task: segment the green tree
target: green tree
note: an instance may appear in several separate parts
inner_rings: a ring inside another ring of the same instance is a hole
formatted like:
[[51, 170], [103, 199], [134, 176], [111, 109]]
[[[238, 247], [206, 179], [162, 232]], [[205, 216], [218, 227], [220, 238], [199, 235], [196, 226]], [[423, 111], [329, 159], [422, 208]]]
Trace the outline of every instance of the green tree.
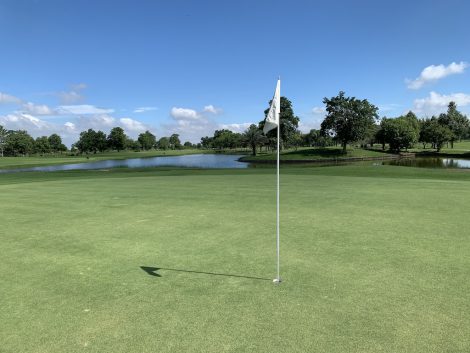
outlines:
[[157, 145], [159, 149], [166, 150], [170, 148], [170, 142], [168, 137], [163, 137], [159, 139]]
[[210, 137], [206, 136], [201, 138], [201, 143], [200, 143], [203, 148], [208, 148], [206, 149], [213, 148], [213, 137]]
[[380, 128], [382, 130], [381, 134], [383, 137], [383, 142], [388, 143], [392, 151], [400, 152], [401, 149], [406, 149], [411, 147], [418, 141], [419, 135], [419, 125], [415, 116], [406, 114], [406, 116], [401, 116], [394, 119], [383, 119]]
[[248, 128], [243, 134], [243, 138], [246, 143], [251, 147], [253, 156], [256, 156], [257, 147], [263, 144], [267, 139], [262, 132], [259, 127], [254, 124], [251, 124]]
[[137, 141], [130, 138], [126, 138], [126, 142], [125, 147], [126, 149], [136, 151], [140, 151], [141, 149], [141, 144]]
[[346, 97], [344, 92], [340, 91], [338, 96], [330, 98], [324, 98], [323, 102], [326, 106], [327, 115], [321, 125], [321, 130], [326, 133], [334, 135], [342, 145], [344, 154], [346, 151], [347, 143], [358, 141], [365, 139], [368, 133], [378, 117], [377, 112], [378, 108], [367, 101], [366, 99], [360, 100], [353, 97]]
[[173, 149], [180, 149], [181, 147], [181, 142], [179, 138], [179, 134], [172, 134], [169, 139], [170, 148]]
[[62, 139], [61, 138], [58, 134], [51, 134], [48, 138], [49, 144], [52, 152], [59, 152], [66, 151], [67, 149], [67, 147], [62, 143]]
[[467, 117], [457, 110], [457, 106], [455, 102], [451, 101], [448, 105], [447, 113], [439, 115], [438, 121], [440, 124], [448, 127], [452, 133], [452, 137], [449, 141], [452, 149], [454, 146], [454, 142], [457, 140], [461, 140], [466, 134], [469, 128], [469, 122]]
[[431, 119], [422, 120], [421, 125], [420, 138], [421, 142], [431, 143], [433, 148], [435, 148], [439, 152], [445, 143], [449, 142], [454, 136], [453, 132], [446, 126], [440, 123], [439, 124], [439, 119], [433, 116]]
[[7, 142], [7, 138], [10, 132], [10, 131], [6, 129], [2, 126], [0, 124], [0, 156], [2, 157], [4, 156], [4, 152], [5, 146]]
[[37, 137], [34, 144], [35, 150], [36, 153], [43, 154], [49, 153], [51, 152], [51, 148], [49, 140], [47, 136]]
[[[290, 140], [292, 135], [296, 133], [300, 119], [294, 113], [291, 101], [285, 97], [281, 96], [280, 101], [280, 142], [281, 148]], [[267, 137], [273, 139], [277, 138], [277, 132], [275, 128], [267, 133]], [[265, 121], [263, 119], [259, 124], [261, 130], [263, 130]], [[269, 107], [264, 112], [266, 118], [269, 111]], [[272, 100], [270, 100], [268, 105], [271, 105]]]
[[112, 128], [108, 136], [107, 137], [107, 145], [110, 149], [120, 151], [124, 149], [125, 149], [127, 137], [124, 131], [121, 127], [116, 127]]
[[34, 140], [27, 132], [23, 130], [17, 131], [11, 131], [6, 138], [5, 149], [6, 154], [11, 155], [26, 155], [32, 153], [34, 150]]
[[183, 146], [187, 149], [194, 148], [194, 145], [189, 141], [185, 141], [187, 142], [184, 142]]
[[149, 150], [154, 147], [155, 147], [156, 143], [156, 137], [148, 130], [143, 133], [139, 134], [138, 141], [139, 142], [142, 149], [145, 150]]
[[104, 132], [100, 131], [96, 131], [92, 129], [89, 129], [80, 133], [79, 141], [78, 141], [73, 145], [82, 153], [86, 153], [91, 152], [95, 153], [98, 151], [102, 152], [106, 150], [107, 144], [106, 136]]

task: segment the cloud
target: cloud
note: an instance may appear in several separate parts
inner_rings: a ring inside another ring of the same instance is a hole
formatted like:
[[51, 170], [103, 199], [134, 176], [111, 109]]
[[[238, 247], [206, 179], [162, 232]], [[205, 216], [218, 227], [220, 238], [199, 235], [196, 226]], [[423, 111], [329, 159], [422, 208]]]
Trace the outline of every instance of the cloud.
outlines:
[[212, 105], [208, 105], [203, 108], [204, 113], [205, 112], [206, 112], [214, 114], [218, 114], [222, 112], [222, 110], [221, 108], [217, 108]]
[[172, 118], [178, 121], [179, 120], [198, 120], [202, 119], [202, 116], [196, 111], [192, 109], [184, 108], [173, 107], [170, 112], [170, 114]]
[[146, 125], [141, 122], [138, 121], [130, 118], [123, 118], [119, 119], [120, 124], [123, 128], [125, 131], [136, 132], [143, 132], [149, 129]]
[[0, 92], [0, 104], [19, 104], [23, 101], [21, 99], [11, 95]]
[[413, 80], [405, 80], [409, 89], [420, 89], [424, 85], [430, 82], [434, 82], [438, 80], [454, 74], [462, 74], [469, 65], [468, 63], [462, 61], [458, 63], [453, 62], [447, 66], [443, 65], [431, 65], [423, 69], [419, 77]]
[[326, 112], [325, 108], [323, 107], [315, 107], [312, 109], [312, 113], [317, 114], [325, 114]]
[[115, 109], [111, 109], [99, 108], [93, 105], [63, 105], [56, 108], [57, 113], [63, 115], [70, 115], [68, 114], [76, 115], [99, 114], [106, 114], [113, 113]]
[[250, 125], [255, 123], [233, 123], [229, 124], [220, 124], [219, 127], [221, 129], [227, 129], [233, 131], [233, 132], [242, 133], [246, 130], [247, 130]]
[[22, 104], [22, 110], [23, 110], [28, 113], [35, 115], [55, 115], [56, 111], [50, 108], [46, 105], [37, 105], [33, 103], [29, 102]]
[[458, 106], [465, 106], [470, 105], [470, 94], [459, 93], [455, 93], [448, 95], [442, 95], [438, 93], [434, 92], [430, 92], [429, 97], [414, 100], [414, 111], [419, 114], [434, 115], [445, 112], [450, 101], [454, 101]]
[[150, 111], [153, 111], [159, 109], [156, 107], [140, 107], [136, 108], [133, 112], [136, 113], [142, 113]]
[[65, 91], [57, 93], [57, 95], [60, 99], [61, 103], [66, 105], [80, 102], [84, 100], [84, 95], [83, 97], [82, 91], [88, 86], [84, 83], [78, 83], [80, 84], [75, 84], [71, 86], [71, 90], [69, 91]]

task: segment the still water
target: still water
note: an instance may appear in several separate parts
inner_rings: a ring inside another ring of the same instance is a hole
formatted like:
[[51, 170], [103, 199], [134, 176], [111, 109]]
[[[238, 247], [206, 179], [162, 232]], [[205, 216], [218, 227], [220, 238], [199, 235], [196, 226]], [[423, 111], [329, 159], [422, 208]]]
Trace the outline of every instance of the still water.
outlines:
[[450, 158], [428, 157], [416, 157], [418, 158], [406, 159], [401, 159], [388, 161], [384, 161], [383, 164], [385, 165], [406, 166], [410, 167], [429, 168], [444, 168], [461, 169], [465, 169], [470, 168], [470, 160], [464, 159]]
[[79, 170], [107, 169], [120, 167], [131, 168], [139, 168], [163, 166], [180, 167], [205, 168], [247, 168], [250, 164], [237, 161], [243, 155], [226, 155], [204, 154], [188, 155], [165, 157], [138, 158], [119, 160], [106, 160], [94, 162], [71, 164], [35, 167], [15, 169], [0, 169], [0, 173], [26, 172], [35, 171], [49, 172], [56, 171]]

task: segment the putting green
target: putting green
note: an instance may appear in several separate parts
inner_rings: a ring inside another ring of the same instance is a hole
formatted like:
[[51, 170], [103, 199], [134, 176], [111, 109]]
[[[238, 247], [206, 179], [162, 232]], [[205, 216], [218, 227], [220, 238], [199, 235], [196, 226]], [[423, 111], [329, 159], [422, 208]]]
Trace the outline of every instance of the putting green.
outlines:
[[316, 168], [285, 168], [281, 172], [281, 272], [284, 282], [277, 287], [271, 283], [275, 270], [275, 177], [273, 169], [221, 170], [154, 169], [11, 174], [0, 176], [1, 269], [0, 274], [0, 352], [6, 352], [294, 352], [470, 352], [470, 248], [468, 207], [470, 198], [470, 174], [464, 171], [432, 170], [385, 166], [347, 166]]

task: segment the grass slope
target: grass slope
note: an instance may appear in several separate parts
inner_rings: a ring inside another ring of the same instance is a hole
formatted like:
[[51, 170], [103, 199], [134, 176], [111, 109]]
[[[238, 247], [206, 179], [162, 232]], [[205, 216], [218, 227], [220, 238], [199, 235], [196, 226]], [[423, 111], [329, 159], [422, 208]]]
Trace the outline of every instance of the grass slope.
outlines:
[[[314, 148], [298, 148], [297, 150], [291, 149], [285, 150], [280, 153], [280, 159], [283, 160], [316, 160], [340, 158], [369, 157], [383, 157], [385, 152], [379, 151], [362, 149], [358, 148], [348, 148], [346, 154], [343, 153], [342, 148], [338, 147]], [[277, 156], [275, 152], [270, 152], [268, 153], [264, 152], [258, 153], [256, 157], [251, 155], [242, 158], [242, 160], [258, 161], [263, 160], [276, 160]]]
[[[0, 210], [2, 257], [0, 276], [0, 351], [5, 352], [391, 352], [468, 352], [470, 348], [470, 250], [468, 208], [470, 196], [470, 174], [460, 171], [415, 169], [385, 166], [369, 167], [350, 166], [315, 168], [285, 168], [281, 178], [281, 243], [283, 284], [275, 287], [271, 282], [275, 269], [275, 177], [272, 169], [220, 170], [155, 169], [12, 174], [0, 176]], [[139, 266], [159, 267], [160, 277], [147, 275]]]

